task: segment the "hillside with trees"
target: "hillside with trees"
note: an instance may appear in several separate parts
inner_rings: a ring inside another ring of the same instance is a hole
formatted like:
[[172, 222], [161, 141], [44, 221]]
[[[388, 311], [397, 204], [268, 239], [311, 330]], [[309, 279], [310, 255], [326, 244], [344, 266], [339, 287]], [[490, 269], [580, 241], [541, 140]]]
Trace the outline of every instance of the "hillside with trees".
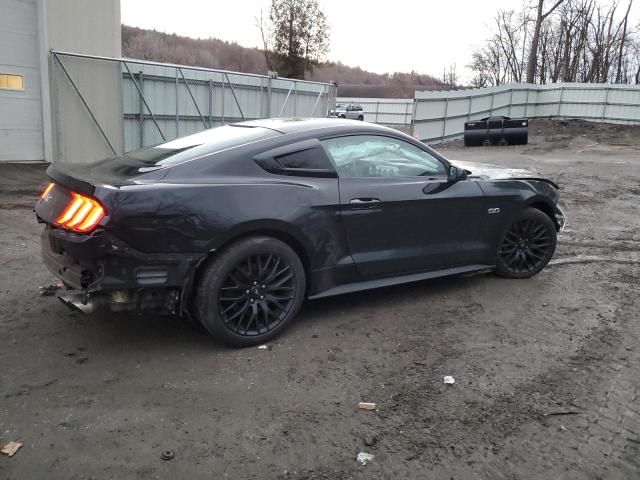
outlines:
[[[269, 71], [263, 49], [242, 47], [236, 43], [213, 38], [197, 39], [122, 25], [122, 54], [126, 57], [155, 61], [213, 68], [250, 73], [265, 74]], [[403, 73], [378, 74], [364, 70], [358, 67], [351, 67], [338, 62], [320, 62], [310, 71], [306, 71], [303, 77], [310, 80], [327, 82], [332, 81], [337, 83], [339, 96], [368, 97], [385, 97], [392, 98], [413, 97], [414, 90], [442, 89], [446, 87], [443, 82], [432, 76], [415, 72]]]

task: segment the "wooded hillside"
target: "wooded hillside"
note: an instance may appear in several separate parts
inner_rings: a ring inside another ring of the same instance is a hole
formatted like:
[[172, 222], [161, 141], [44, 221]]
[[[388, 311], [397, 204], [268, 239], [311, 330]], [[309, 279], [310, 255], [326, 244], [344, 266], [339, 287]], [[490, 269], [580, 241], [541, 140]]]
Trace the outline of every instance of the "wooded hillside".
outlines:
[[[197, 39], [122, 25], [122, 53], [124, 57], [221, 69], [248, 73], [267, 74], [267, 67], [262, 51], [256, 48], [247, 48], [234, 43], [213, 38], [205, 39]], [[407, 73], [379, 74], [333, 62], [325, 62], [317, 66], [306, 79], [325, 82], [332, 81], [338, 83], [338, 96], [369, 97], [387, 97], [391, 98], [412, 97], [415, 89], [422, 90], [443, 88], [444, 83], [432, 76], [413, 72]]]

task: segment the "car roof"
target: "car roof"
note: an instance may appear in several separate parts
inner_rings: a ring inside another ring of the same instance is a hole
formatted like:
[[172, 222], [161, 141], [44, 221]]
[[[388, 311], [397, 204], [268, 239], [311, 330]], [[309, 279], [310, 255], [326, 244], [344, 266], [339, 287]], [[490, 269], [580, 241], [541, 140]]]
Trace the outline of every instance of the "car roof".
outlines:
[[327, 133], [333, 133], [332, 131], [366, 132], [376, 133], [385, 132], [392, 132], [398, 135], [398, 131], [384, 126], [356, 120], [333, 118], [272, 118], [247, 121], [231, 124], [237, 126], [267, 128], [285, 134], [308, 132], [327, 131]]

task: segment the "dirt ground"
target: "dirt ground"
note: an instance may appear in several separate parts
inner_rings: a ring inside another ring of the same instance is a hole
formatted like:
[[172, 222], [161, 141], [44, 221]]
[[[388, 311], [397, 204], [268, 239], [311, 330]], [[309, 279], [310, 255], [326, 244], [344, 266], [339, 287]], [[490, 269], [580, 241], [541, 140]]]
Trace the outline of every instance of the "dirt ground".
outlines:
[[[464, 148], [457, 142], [440, 149], [449, 158], [531, 168], [559, 181], [569, 220], [568, 230], [561, 234], [554, 264], [531, 280], [507, 280], [488, 274], [454, 277], [310, 302], [304, 306], [299, 319], [269, 350], [224, 348], [212, 342], [199, 327], [175, 318], [105, 314], [86, 316], [68, 310], [53, 297], [40, 296], [39, 287], [55, 281], [39, 261], [40, 228], [31, 210], [37, 188], [44, 180], [42, 169], [0, 167], [0, 446], [15, 439], [25, 445], [11, 458], [0, 454], [0, 479], [210, 478], [251, 479], [379, 479], [402, 478], [455, 479], [640, 479], [640, 288], [640, 128], [572, 122], [532, 121], [529, 146]], [[355, 460], [359, 451], [374, 454], [374, 459], [364, 467]], [[358, 401], [377, 402], [377, 411], [358, 410]], [[173, 449], [176, 457], [167, 462], [159, 458], [163, 449]], [[442, 384], [445, 374], [455, 377], [455, 385]]]

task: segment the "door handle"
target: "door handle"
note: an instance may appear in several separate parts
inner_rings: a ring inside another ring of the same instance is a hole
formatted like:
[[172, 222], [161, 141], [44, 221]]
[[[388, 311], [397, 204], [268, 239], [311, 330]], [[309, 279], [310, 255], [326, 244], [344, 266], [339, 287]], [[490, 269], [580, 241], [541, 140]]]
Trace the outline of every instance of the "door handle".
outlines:
[[350, 200], [349, 204], [354, 207], [359, 208], [371, 208], [377, 206], [375, 205], [381, 203], [380, 199], [376, 198], [356, 198]]

